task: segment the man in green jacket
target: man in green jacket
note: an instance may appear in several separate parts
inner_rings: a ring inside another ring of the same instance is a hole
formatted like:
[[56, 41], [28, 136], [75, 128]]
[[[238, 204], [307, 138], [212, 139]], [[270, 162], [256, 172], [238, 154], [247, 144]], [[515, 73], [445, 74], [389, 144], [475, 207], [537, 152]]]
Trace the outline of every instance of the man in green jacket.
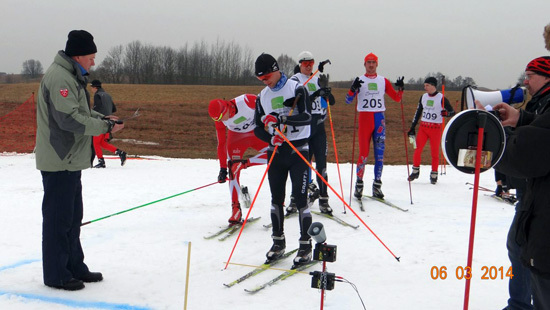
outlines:
[[74, 30], [69, 33], [65, 51], [59, 51], [54, 60], [42, 79], [38, 94], [37, 111], [36, 168], [41, 171], [44, 191], [42, 206], [43, 223], [42, 228], [42, 241], [43, 275], [45, 285], [56, 288], [68, 290], [78, 290], [84, 288], [83, 282], [98, 282], [104, 278], [100, 272], [90, 272], [84, 261], [84, 256], [80, 241], [80, 229], [83, 213], [81, 170], [91, 167], [93, 159], [92, 137], [108, 132], [115, 132], [123, 128], [124, 124], [116, 124], [117, 117], [105, 116], [90, 109], [90, 97], [87, 91], [88, 71], [94, 64], [95, 54], [97, 50], [91, 34], [83, 30]]

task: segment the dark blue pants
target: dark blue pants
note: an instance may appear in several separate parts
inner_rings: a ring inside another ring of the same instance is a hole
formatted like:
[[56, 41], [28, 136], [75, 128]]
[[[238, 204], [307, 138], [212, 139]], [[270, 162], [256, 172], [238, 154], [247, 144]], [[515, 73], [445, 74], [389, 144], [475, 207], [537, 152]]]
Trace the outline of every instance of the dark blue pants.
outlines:
[[42, 171], [42, 177], [44, 192], [42, 207], [43, 224], [42, 229], [42, 246], [43, 272], [44, 284], [52, 286], [61, 286], [72, 278], [76, 278], [89, 272], [88, 268], [84, 263], [84, 256], [80, 241], [80, 228], [83, 216], [83, 210], [81, 176], [81, 171], [72, 171], [46, 172]]
[[[518, 214], [516, 212], [509, 231], [507, 239], [507, 244], [508, 254], [512, 268], [513, 276], [509, 281], [509, 293], [510, 297], [508, 300], [508, 307], [505, 309], [514, 310], [529, 310], [533, 309], [531, 301], [532, 292], [531, 285], [531, 273], [528, 267], [522, 264], [520, 259], [521, 251], [521, 247], [515, 242], [516, 230], [516, 225]], [[518, 201], [516, 206], [516, 210], [520, 209], [523, 196], [523, 190], [516, 189], [516, 194]]]

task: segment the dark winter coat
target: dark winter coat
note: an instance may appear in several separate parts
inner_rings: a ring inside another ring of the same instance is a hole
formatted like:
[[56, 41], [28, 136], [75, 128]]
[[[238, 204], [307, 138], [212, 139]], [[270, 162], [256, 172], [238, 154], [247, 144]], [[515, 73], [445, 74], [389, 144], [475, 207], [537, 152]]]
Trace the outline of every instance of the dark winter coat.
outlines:
[[527, 179], [527, 186], [521, 209], [517, 210], [518, 214], [516, 241], [522, 248], [522, 261], [535, 273], [550, 278], [550, 150], [550, 82], [538, 92], [527, 105], [532, 112], [521, 111], [519, 120], [515, 131], [508, 137], [505, 151], [502, 158], [495, 168], [507, 175]]
[[116, 107], [113, 101], [111, 96], [106, 92], [105, 92], [103, 88], [99, 88], [95, 94], [94, 97], [94, 103], [93, 110], [98, 112], [104, 115], [110, 115], [116, 112]]

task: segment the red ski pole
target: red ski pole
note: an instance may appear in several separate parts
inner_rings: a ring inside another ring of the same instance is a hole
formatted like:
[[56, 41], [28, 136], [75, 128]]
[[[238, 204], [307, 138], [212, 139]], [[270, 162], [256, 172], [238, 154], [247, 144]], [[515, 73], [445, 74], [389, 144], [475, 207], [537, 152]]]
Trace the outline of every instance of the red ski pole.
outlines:
[[[478, 192], [480, 173], [484, 129], [486, 121], [486, 115], [481, 113], [478, 117], [478, 135], [476, 155], [475, 168], [475, 174], [474, 189], [472, 207], [471, 220], [469, 242], [468, 254], [467, 261], [466, 272], [471, 272], [472, 268], [473, 249], [474, 245], [475, 228], [477, 208]], [[464, 306], [463, 310], [468, 310], [469, 299], [470, 285], [470, 281], [471, 277], [467, 277], [465, 283]]]

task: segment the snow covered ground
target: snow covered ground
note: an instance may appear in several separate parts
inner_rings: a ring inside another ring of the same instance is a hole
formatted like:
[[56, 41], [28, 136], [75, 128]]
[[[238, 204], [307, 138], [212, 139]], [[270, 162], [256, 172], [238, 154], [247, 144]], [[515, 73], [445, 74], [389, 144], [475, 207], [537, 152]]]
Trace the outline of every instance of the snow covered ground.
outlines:
[[[104, 274], [104, 282], [86, 284], [85, 290], [73, 292], [52, 289], [43, 285], [41, 263], [41, 209], [42, 189], [40, 172], [36, 170], [33, 155], [7, 155], [0, 158], [0, 309], [184, 309], [188, 250], [191, 243], [187, 309], [318, 309], [320, 304], [320, 291], [311, 287], [311, 275], [297, 274], [253, 295], [243, 291], [280, 274], [280, 270], [268, 270], [231, 288], [223, 286], [253, 269], [247, 265], [260, 265], [265, 259], [265, 254], [271, 245], [270, 232], [262, 226], [269, 223], [269, 188], [266, 179], [250, 215], [263, 218], [245, 227], [228, 267], [224, 268], [236, 240], [236, 235], [223, 242], [202, 238], [225, 224], [230, 214], [228, 184], [215, 184], [84, 226], [81, 237], [88, 267]], [[463, 174], [449, 165], [436, 186], [429, 184], [429, 166], [421, 167], [420, 178], [412, 183], [412, 206], [410, 200], [406, 166], [385, 166], [383, 177], [383, 190], [388, 200], [411, 211], [405, 213], [373, 201], [365, 200], [366, 212], [361, 212], [355, 202], [351, 207], [402, 262], [397, 261], [364, 226], [355, 230], [318, 216], [312, 220], [324, 223], [329, 243], [338, 246], [337, 262], [327, 264], [328, 270], [354, 283], [367, 309], [462, 309], [465, 281], [456, 278], [457, 267], [466, 265], [473, 191], [464, 183], [474, 181], [474, 175]], [[219, 168], [216, 160], [152, 158], [148, 160], [130, 159], [123, 168], [117, 159], [107, 159], [107, 169], [90, 169], [83, 172], [84, 221], [92, 220], [197, 188], [215, 182]], [[480, 192], [479, 196], [470, 300], [470, 309], [501, 309], [506, 304], [508, 279], [500, 274], [494, 279], [482, 280], [483, 267], [507, 270], [509, 266], [505, 244], [506, 236], [514, 211], [513, 206], [499, 202]], [[358, 295], [349, 284], [337, 282], [333, 291], [326, 292], [325, 309], [364, 309]], [[241, 183], [247, 185], [253, 198], [266, 166], [256, 166], [243, 171]], [[287, 250], [298, 246], [298, 218], [290, 218], [286, 223]], [[350, 210], [343, 215], [343, 206], [332, 193], [330, 202], [337, 216], [353, 224], [361, 224]], [[349, 164], [340, 166], [346, 201], [349, 195], [350, 168]], [[336, 164], [329, 164], [329, 176], [333, 187], [340, 191]], [[492, 170], [482, 174], [480, 185], [494, 188]], [[431, 279], [435, 274], [436, 269], [446, 266], [447, 279]], [[367, 166], [365, 180], [372, 179], [372, 166]], [[275, 267], [291, 268], [291, 258]], [[370, 194], [370, 182], [366, 182], [366, 194]], [[318, 265], [308, 271], [322, 269]]]

